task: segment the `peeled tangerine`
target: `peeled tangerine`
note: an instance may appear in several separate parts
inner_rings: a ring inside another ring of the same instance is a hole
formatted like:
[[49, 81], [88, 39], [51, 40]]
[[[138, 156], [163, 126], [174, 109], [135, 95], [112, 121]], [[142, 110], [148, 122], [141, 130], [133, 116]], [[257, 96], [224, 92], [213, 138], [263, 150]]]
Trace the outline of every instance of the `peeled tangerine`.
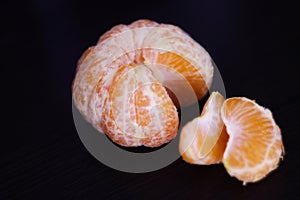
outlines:
[[180, 106], [191, 104], [202, 98], [207, 92], [211, 84], [213, 75], [213, 66], [209, 55], [204, 48], [195, 41], [179, 27], [167, 24], [161, 24], [148, 20], [139, 20], [127, 25], [117, 25], [102, 35], [96, 45], [87, 49], [78, 61], [77, 70], [72, 89], [74, 103], [85, 119], [89, 122], [100, 132], [107, 134], [115, 143], [125, 146], [140, 146], [157, 147], [172, 140], [177, 134], [179, 121], [174, 94], [177, 98]]
[[[236, 97], [225, 100], [219, 93], [212, 93], [205, 106], [201, 116], [188, 123], [182, 130], [179, 147], [181, 153], [184, 160], [193, 164], [213, 164], [222, 161], [228, 173], [240, 180], [245, 184], [249, 182], [255, 182], [260, 180], [272, 171], [278, 167], [279, 161], [284, 152], [280, 129], [276, 124], [269, 109], [260, 106], [255, 102], [243, 97]], [[225, 124], [226, 130], [224, 129]]]

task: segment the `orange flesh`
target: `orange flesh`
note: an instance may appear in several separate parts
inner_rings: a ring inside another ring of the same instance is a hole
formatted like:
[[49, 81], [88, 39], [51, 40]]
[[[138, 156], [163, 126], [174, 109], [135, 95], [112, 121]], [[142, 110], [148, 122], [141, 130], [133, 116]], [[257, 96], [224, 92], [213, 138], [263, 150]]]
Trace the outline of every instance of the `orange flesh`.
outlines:
[[[185, 106], [191, 103], [193, 103], [197, 100], [202, 98], [206, 93], [208, 89], [209, 85], [206, 85], [206, 83], [198, 69], [183, 57], [175, 53], [169, 52], [164, 52], [162, 53], [152, 49], [147, 50], [143, 50], [143, 54], [145, 58], [145, 64], [152, 70], [154, 74], [159, 80], [163, 85], [171, 89], [174, 93], [177, 99], [180, 99], [181, 106]], [[175, 97], [171, 95], [171, 99], [175, 99]]]
[[219, 163], [222, 159], [223, 153], [225, 149], [228, 138], [224, 125], [221, 119], [220, 110], [223, 103], [225, 99], [218, 93], [214, 92], [207, 101], [202, 112], [200, 116], [196, 118], [183, 127], [180, 138], [179, 150], [182, 155], [183, 159], [187, 162], [194, 164], [212, 164]]

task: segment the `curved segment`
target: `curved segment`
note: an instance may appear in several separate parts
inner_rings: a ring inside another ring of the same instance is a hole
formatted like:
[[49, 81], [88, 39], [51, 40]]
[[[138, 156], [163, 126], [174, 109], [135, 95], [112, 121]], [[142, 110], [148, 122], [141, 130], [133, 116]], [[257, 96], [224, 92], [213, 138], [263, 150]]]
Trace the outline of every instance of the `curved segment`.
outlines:
[[225, 100], [221, 111], [222, 115], [222, 118], [227, 128], [228, 133], [230, 136], [227, 147], [224, 153], [223, 162], [228, 173], [232, 176], [234, 176], [245, 183], [250, 182], [255, 182], [265, 177], [268, 173], [277, 168], [278, 164], [283, 152], [283, 147], [280, 130], [274, 121], [271, 111], [246, 98], [236, 97]]
[[224, 101], [224, 97], [217, 92], [213, 92], [207, 101], [200, 116], [196, 118], [184, 126], [181, 133], [179, 147], [180, 152], [184, 160], [190, 163], [195, 164], [213, 164], [221, 162], [228, 138], [223, 122], [221, 118], [221, 108]]
[[[146, 64], [158, 64], [168, 66], [184, 76], [185, 80], [194, 88], [194, 92], [200, 100], [206, 93], [211, 84], [213, 75], [213, 66], [209, 55], [203, 47], [202, 47], [190, 37], [184, 31], [177, 27], [172, 25], [161, 24], [154, 29], [145, 37], [143, 49], [145, 48], [143, 56]], [[187, 104], [194, 103], [192, 102], [187, 102]], [[166, 79], [167, 80], [163, 80], [167, 82], [170, 80]], [[170, 77], [168, 74], [166, 77]]]

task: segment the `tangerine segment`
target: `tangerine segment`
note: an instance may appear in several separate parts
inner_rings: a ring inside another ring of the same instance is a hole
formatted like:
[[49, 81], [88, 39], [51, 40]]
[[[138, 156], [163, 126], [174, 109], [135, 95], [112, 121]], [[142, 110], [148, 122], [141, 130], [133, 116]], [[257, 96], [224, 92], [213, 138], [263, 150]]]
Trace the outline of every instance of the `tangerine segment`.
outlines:
[[229, 174], [244, 182], [245, 185], [248, 182], [255, 182], [260, 180], [273, 170], [277, 168], [280, 159], [283, 153], [283, 146], [280, 129], [276, 124], [272, 116], [272, 114], [269, 110], [246, 98], [242, 97], [234, 97], [226, 100], [223, 105], [221, 111], [222, 118], [225, 124], [229, 137], [228, 144], [223, 156], [223, 162], [225, 167]]
[[105, 110], [102, 116], [103, 122], [102, 126], [104, 130], [111, 139], [121, 145], [126, 146], [137, 146], [142, 145], [152, 147], [156, 147], [168, 142], [176, 136], [179, 121], [176, 107], [174, 106], [165, 89], [151, 74], [149, 69], [142, 65], [138, 65], [136, 66], [121, 66], [112, 81], [108, 89], [110, 96], [105, 105]]
[[221, 162], [228, 138], [221, 116], [220, 112], [222, 105], [224, 101], [224, 97], [217, 92], [213, 92], [210, 96], [206, 103], [200, 116], [194, 119], [190, 122], [184, 126], [181, 132], [179, 146], [179, 150], [184, 160], [192, 164], [213, 164]]
[[[160, 24], [150, 31], [150, 32], [145, 38], [143, 44], [143, 49], [154, 49], [161, 54], [167, 53], [169, 52], [178, 55], [192, 65], [200, 73], [203, 80], [205, 80], [205, 84], [203, 85], [199, 83], [202, 87], [207, 88], [211, 85], [213, 74], [213, 68], [211, 59], [209, 55], [206, 50], [202, 47], [187, 34], [183, 30], [176, 26], [168, 24]], [[150, 57], [144, 56], [145, 60], [152, 62], [157, 57]], [[161, 55], [165, 58], [168, 58], [169, 55]], [[182, 68], [183, 66], [178, 65]], [[200, 98], [204, 96], [203, 94]], [[182, 71], [189, 72], [184, 70]], [[157, 59], [160, 60], [160, 58]], [[194, 79], [197, 80], [197, 78]]]

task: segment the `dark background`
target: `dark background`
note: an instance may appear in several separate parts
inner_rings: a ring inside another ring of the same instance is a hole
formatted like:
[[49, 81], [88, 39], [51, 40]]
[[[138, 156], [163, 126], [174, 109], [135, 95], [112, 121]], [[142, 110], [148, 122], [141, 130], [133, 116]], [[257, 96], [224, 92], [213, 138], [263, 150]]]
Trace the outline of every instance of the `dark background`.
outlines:
[[[288, 1], [216, 1], [168, 0], [136, 1], [126, 0], [118, 2], [114, 1], [88, 0], [84, 1], [72, 0], [56, 0], [48, 1], [37, 0], [33, 1], [11, 1], [1, 2], [0, 26], [1, 64], [1, 107], [2, 123], [0, 151], [0, 199], [28, 198], [49, 199], [140, 199], [215, 199], [219, 198], [244, 199], [300, 199], [298, 184], [299, 180], [299, 133], [300, 94], [298, 70], [299, 49], [296, 45], [296, 38], [300, 34], [296, 31], [299, 21], [297, 6]], [[105, 166], [91, 156], [81, 142], [76, 132], [72, 117], [71, 100], [71, 83], [74, 76], [77, 61], [85, 49], [95, 44], [99, 36], [116, 24], [123, 23], [127, 24], [141, 18], [146, 18], [179, 26], [187, 32], [209, 52], [220, 70], [226, 87], [227, 97], [244, 96], [254, 99], [260, 104], [271, 109], [278, 124], [281, 128], [286, 151], [286, 157], [277, 170], [262, 181], [245, 187], [234, 178], [230, 178], [222, 165], [208, 166], [195, 166], [187, 164], [179, 159], [169, 166], [158, 171], [142, 174], [131, 174], [117, 171]]]

